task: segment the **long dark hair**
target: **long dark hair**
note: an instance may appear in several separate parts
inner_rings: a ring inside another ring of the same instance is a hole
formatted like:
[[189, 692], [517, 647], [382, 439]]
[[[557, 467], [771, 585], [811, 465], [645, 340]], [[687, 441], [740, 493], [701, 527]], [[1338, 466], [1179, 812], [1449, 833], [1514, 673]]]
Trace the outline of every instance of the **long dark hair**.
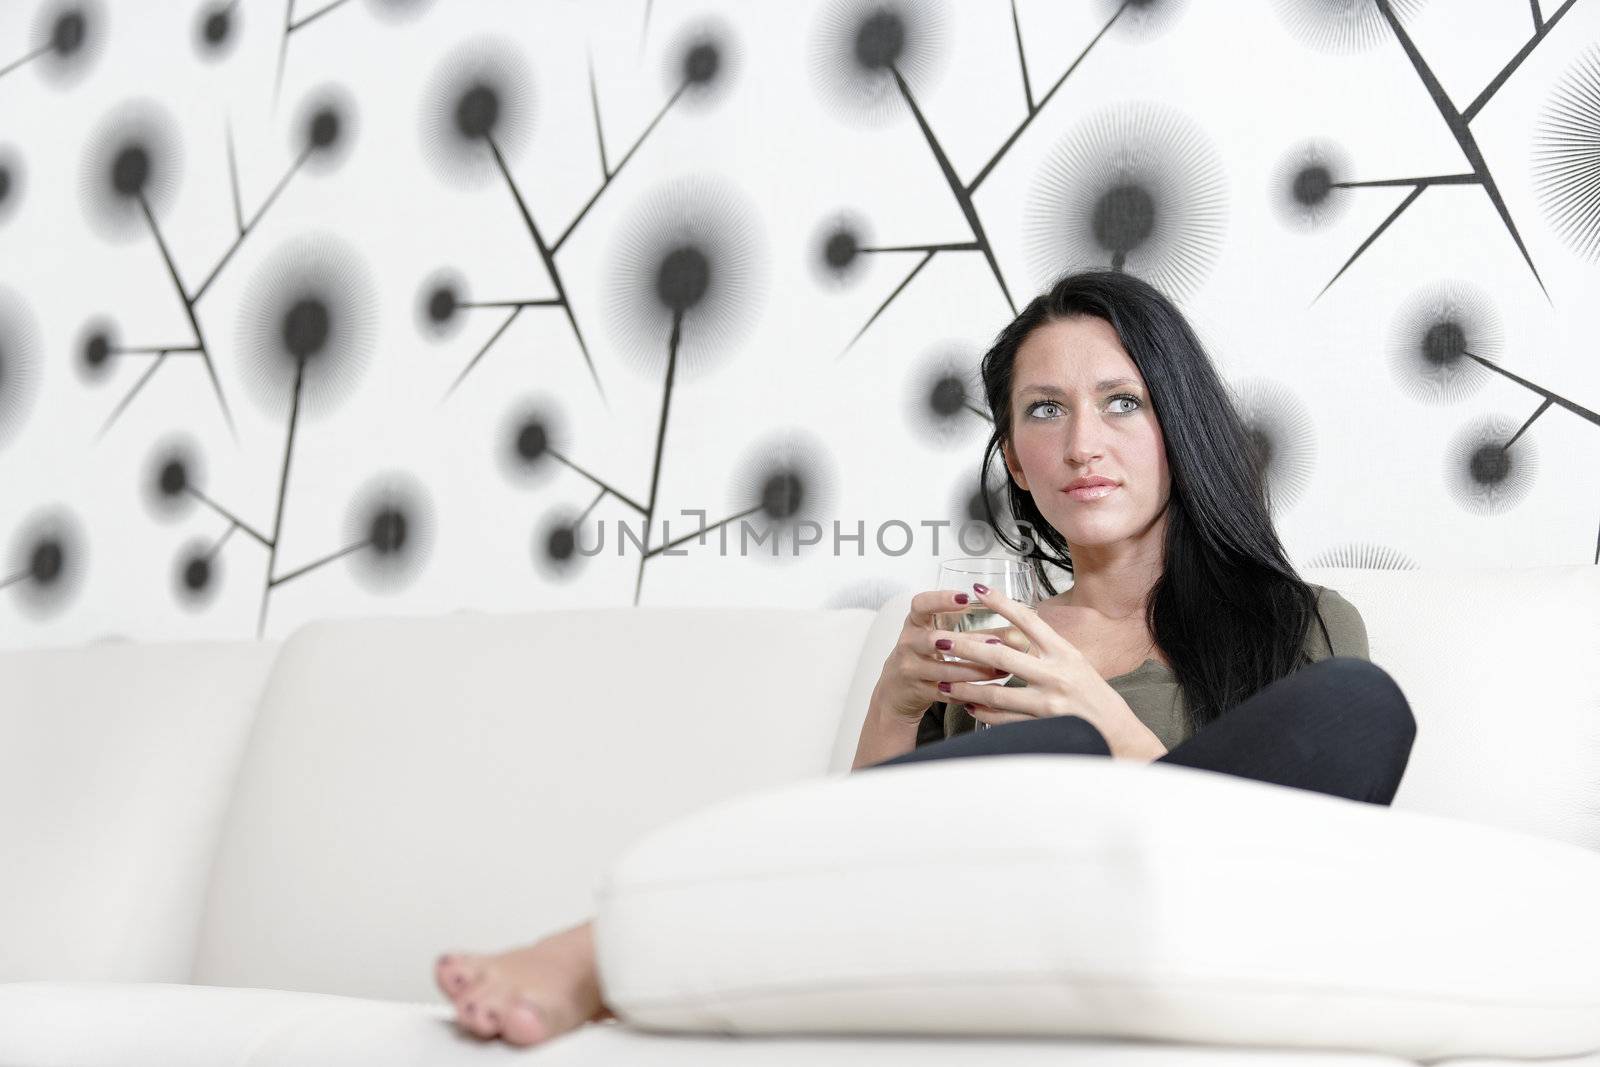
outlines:
[[[1092, 316], [1108, 321], [1143, 376], [1163, 433], [1171, 482], [1162, 572], [1149, 597], [1145, 621], [1185, 694], [1191, 729], [1200, 729], [1260, 689], [1311, 661], [1303, 648], [1314, 621], [1331, 649], [1331, 639], [1316, 607], [1316, 593], [1295, 572], [1273, 527], [1261, 459], [1224, 383], [1182, 312], [1151, 284], [1115, 270], [1065, 274], [1001, 331], [981, 362], [981, 377], [994, 424], [980, 468], [985, 478], [1011, 431], [1011, 391], [1016, 355], [1025, 338], [1039, 326], [1065, 317]], [[1001, 541], [1028, 559], [1047, 596], [1057, 592], [1045, 564], [1073, 572], [1067, 540], [1042, 515], [1029, 492], [1007, 478], [1007, 498], [1014, 521], [1029, 528], [1012, 531], [995, 518], [987, 485], [981, 497]]]

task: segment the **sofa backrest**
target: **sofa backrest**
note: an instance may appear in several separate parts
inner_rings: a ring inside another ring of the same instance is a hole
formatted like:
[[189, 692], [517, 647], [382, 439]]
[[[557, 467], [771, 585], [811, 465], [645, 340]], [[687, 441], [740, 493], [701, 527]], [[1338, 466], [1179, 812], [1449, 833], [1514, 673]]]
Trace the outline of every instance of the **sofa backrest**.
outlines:
[[210, 865], [261, 689], [278, 649], [277, 642], [114, 643], [0, 654], [0, 981], [53, 980], [187, 982], [191, 971], [197, 925]]
[[[1600, 849], [1600, 568], [1582, 564], [1521, 568], [1419, 570], [1301, 568], [1303, 579], [1339, 591], [1358, 609], [1367, 627], [1371, 660], [1389, 672], [1406, 695], [1419, 726], [1410, 761], [1392, 806], [1490, 824]], [[872, 686], [897, 638], [913, 594], [908, 591], [883, 606], [869, 631], [834, 744], [829, 772], [842, 775], [850, 768]]]
[[628, 607], [506, 615], [470, 612], [431, 618], [341, 620], [309, 624], [287, 639], [264, 692], [215, 863], [192, 974], [195, 982], [432, 1001], [432, 960], [451, 947], [487, 951], [524, 943], [590, 917], [597, 878], [616, 855], [641, 835], [681, 815], [735, 794], [826, 773], [842, 707], [872, 613], [866, 610]]

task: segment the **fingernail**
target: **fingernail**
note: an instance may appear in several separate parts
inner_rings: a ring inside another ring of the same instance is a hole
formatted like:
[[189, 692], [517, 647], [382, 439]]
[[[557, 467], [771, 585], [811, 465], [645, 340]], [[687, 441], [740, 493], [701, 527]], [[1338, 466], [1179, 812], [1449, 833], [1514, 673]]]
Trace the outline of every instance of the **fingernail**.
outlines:
[[969, 597], [964, 593], [957, 593], [954, 597], [955, 602], [959, 604], [967, 604], [969, 601]]
[[985, 641], [986, 644], [996, 644], [1003, 643], [1000, 639], [996, 638], [990, 638]]
[[935, 643], [937, 649], [942, 650], [950, 650], [953, 646], [952, 641], [948, 639], [937, 639]]
[[945, 693], [951, 693], [951, 684], [948, 682], [942, 681], [938, 683], [938, 690]]
[[990, 591], [987, 586], [977, 583], [973, 583], [973, 589], [980, 594], [985, 594]]

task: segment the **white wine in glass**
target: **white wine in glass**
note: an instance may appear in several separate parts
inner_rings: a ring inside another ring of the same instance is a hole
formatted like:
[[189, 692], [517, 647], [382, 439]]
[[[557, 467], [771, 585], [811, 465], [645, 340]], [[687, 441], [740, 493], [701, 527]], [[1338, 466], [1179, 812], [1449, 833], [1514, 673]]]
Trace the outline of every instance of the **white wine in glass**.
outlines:
[[[1036, 605], [1038, 600], [1032, 568], [1028, 563], [1012, 557], [962, 557], [940, 562], [936, 588], [968, 593], [973, 598], [965, 610], [940, 614], [937, 621], [941, 628], [963, 633], [1004, 631], [1014, 626], [1009, 620], [982, 605], [972, 591], [973, 583], [979, 583], [1011, 599], [1030, 606]], [[973, 683], [979, 685], [1004, 685], [1012, 676], [1007, 674], [997, 678]], [[959, 661], [962, 657], [942, 652], [945, 661]], [[974, 729], [986, 728], [989, 724], [976, 721]]]

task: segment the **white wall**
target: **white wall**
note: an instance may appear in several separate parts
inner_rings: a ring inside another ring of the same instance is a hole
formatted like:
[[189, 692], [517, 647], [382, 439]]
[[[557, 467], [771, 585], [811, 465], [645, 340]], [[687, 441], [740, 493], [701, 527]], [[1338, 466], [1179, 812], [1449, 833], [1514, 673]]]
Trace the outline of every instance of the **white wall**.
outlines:
[[[942, 359], [966, 374], [1011, 312], [983, 254], [938, 252], [853, 346], [849, 342], [923, 257], [918, 251], [863, 255], [843, 279], [819, 270], [818, 235], [844, 214], [878, 247], [972, 243], [974, 236], [921, 131], [890, 84], [875, 114], [859, 106], [873, 84], [841, 76], [862, 4], [347, 0], [286, 35], [283, 2], [239, 0], [220, 50], [196, 44], [209, 4], [79, 5], [25, 1], [0, 11], [0, 582], [0, 646], [51, 645], [114, 637], [251, 636], [280, 636], [314, 616], [601, 603], [860, 603], [932, 583], [935, 560], [926, 530], [902, 557], [870, 543], [879, 523], [951, 520], [973, 487], [986, 424], [973, 414], [939, 421], [918, 397]], [[1474, 169], [1377, 5], [1355, 4], [1344, 37], [1321, 4], [1275, 0], [1135, 4], [1098, 37], [1116, 5], [1018, 0], [1015, 11], [1035, 100], [1082, 60], [985, 177], [972, 203], [1018, 307], [1059, 268], [1110, 262], [1091, 241], [1039, 240], [1039, 219], [1063, 217], [1044, 190], [1060, 160], [1082, 153], [1065, 187], [1094, 199], [1120, 159], [1186, 236], [1136, 248], [1127, 265], [1178, 297], [1272, 451], [1278, 529], [1298, 563], [1419, 567], [1588, 562], [1600, 551], [1600, 374], [1592, 296], [1600, 279], [1596, 161], [1600, 3], [1544, 4], [1540, 19], [1565, 12], [1468, 126], [1543, 289], [1481, 182], [1429, 186], [1319, 298], [1324, 286], [1415, 187], [1343, 188], [1298, 219], [1281, 209], [1295, 168], [1326, 157], [1345, 180], [1419, 179]], [[818, 520], [870, 531], [863, 556], [822, 546], [779, 561], [696, 548], [646, 564], [614, 549], [562, 572], [538, 548], [550, 523], [576, 514], [636, 524], [655, 469], [670, 319], [650, 311], [649, 274], [679, 225], [714, 256], [716, 284], [743, 269], [719, 310], [689, 311], [664, 440], [655, 513], [687, 532], [680, 509], [705, 509], [711, 522], [747, 508], [763, 447], [800, 440]], [[602, 187], [589, 66], [611, 169], [638, 145], [553, 258], [606, 396], [602, 400], [562, 307], [525, 307], [453, 392], [452, 385], [511, 312], [464, 310], [444, 337], [420, 328], [417, 307], [430, 277], [453, 270], [471, 301], [551, 300], [558, 293], [506, 182], [481, 156], [471, 184], [436, 166], [424, 128], [466, 58], [488, 43], [525, 76], [520, 125], [499, 127], [516, 189], [548, 246]], [[916, 100], [962, 185], [970, 183], [1029, 116], [1009, 2], [975, 1], [910, 8], [906, 73]], [[1535, 32], [1531, 5], [1493, 0], [1427, 4], [1394, 5], [1447, 107], [1464, 110]], [[272, 588], [266, 583], [352, 544], [351, 507], [384, 472], [405, 471], [428, 501], [428, 549], [385, 585], [362, 580], [369, 547]], [[133, 130], [129, 101], [158, 105], [169, 121], [155, 166], [173, 181], [148, 199], [184, 296], [134, 199], [108, 230], [108, 153]], [[318, 379], [303, 392], [287, 480], [282, 477], [294, 379], [277, 324], [306, 277], [339, 319], [324, 365], [352, 369], [341, 391]], [[84, 340], [103, 321], [126, 348], [195, 345], [185, 305], [236, 242], [229, 134], [243, 220], [262, 214], [193, 306], [207, 354], [173, 353], [135, 394], [156, 354], [111, 354], [97, 377], [84, 371]], [[505, 462], [513, 419], [530, 407], [547, 412], [561, 454], [614, 491], [551, 458], [519, 472]], [[177, 571], [190, 545], [213, 546], [232, 525], [224, 510], [274, 545], [233, 529], [201, 598], [182, 596]], [[158, 461], [175, 441], [193, 456], [183, 507], [163, 512], [148, 492]], [[1454, 321], [1493, 368], [1459, 357], [1428, 375], [1421, 335]], [[50, 514], [69, 515], [65, 581], [27, 578]], [[338, 145], [295, 170], [307, 115], [325, 100], [341, 115]], [[674, 97], [688, 47], [716, 42], [715, 86]], [[26, 59], [71, 7], [88, 11], [83, 48]], [[1590, 125], [1567, 151], [1566, 185], [1540, 185], [1563, 113]], [[1470, 460], [1476, 445], [1494, 455], [1534, 414], [1497, 474]], [[732, 327], [709, 344], [706, 319]]]

